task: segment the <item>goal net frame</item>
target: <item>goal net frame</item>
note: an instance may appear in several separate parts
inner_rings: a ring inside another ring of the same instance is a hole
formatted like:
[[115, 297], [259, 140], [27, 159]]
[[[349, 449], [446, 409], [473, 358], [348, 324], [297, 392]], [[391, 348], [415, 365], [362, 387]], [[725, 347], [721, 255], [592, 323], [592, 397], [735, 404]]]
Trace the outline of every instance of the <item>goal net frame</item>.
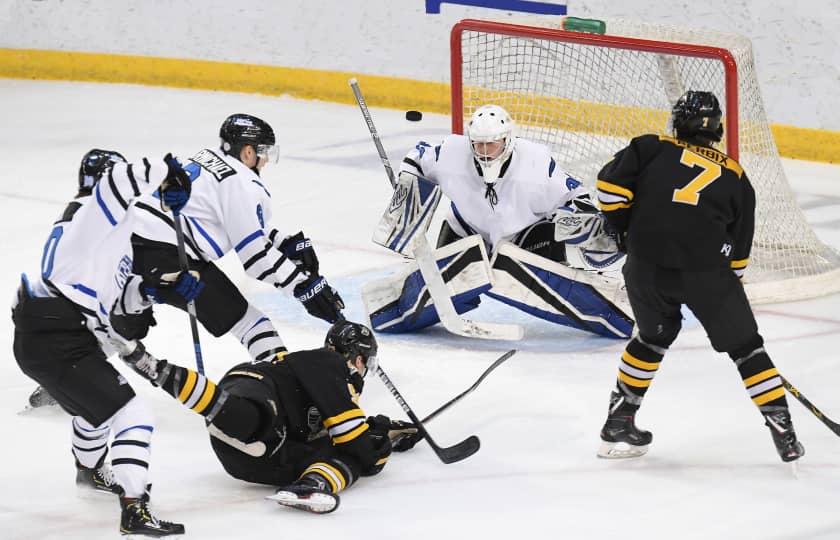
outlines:
[[[757, 191], [762, 187], [760, 175], [765, 173], [765, 162], [770, 170], [768, 183], [774, 191], [772, 204], [766, 203], [767, 212], [775, 212], [780, 200], [784, 210], [778, 220], [796, 222], [793, 235], [773, 229], [772, 217], [761, 220], [762, 193], [758, 193], [757, 232], [744, 286], [753, 303], [787, 301], [819, 296], [840, 290], [840, 254], [820, 242], [807, 223], [788, 185], [766, 117], [753, 65], [751, 45], [747, 39], [740, 36], [615, 20], [618, 31], [610, 35], [612, 23], [608, 21], [604, 34], [562, 30], [559, 19], [552, 19], [549, 27], [544, 20], [527, 19], [523, 24], [467, 19], [454, 24], [450, 36], [451, 66], [451, 125], [453, 133], [463, 134], [465, 118], [479, 105], [494, 101], [507, 108], [506, 99], [523, 95], [522, 102], [554, 101], [557, 109], [570, 104], [576, 108], [589, 107], [602, 116], [614, 115], [621, 107], [599, 97], [602, 101], [555, 93], [563, 84], [550, 80], [539, 91], [519, 88], [507, 79], [496, 85], [494, 79], [490, 85], [474, 72], [499, 70], [505, 78], [515, 77], [517, 69], [528, 70], [528, 77], [550, 77], [523, 60], [525, 68], [503, 64], [512, 61], [501, 52], [492, 50], [491, 38], [517, 40], [561, 46], [609, 49], [646, 53], [658, 59], [658, 83], [671, 105], [686, 89], [676, 74], [677, 85], [670, 80], [669, 66], [675, 57], [719, 62], [722, 74], [716, 91], [724, 110], [724, 146], [727, 154], [739, 162], [743, 158], [742, 129], [751, 129], [746, 138], [754, 145], [757, 131], [762, 147], [746, 156], [762, 160], [755, 179], [749, 163], [741, 162]], [[549, 145], [553, 153], [558, 149], [556, 133], [568, 129], [585, 132], [591, 127], [556, 127], [548, 120], [523, 113], [519, 102], [509, 111], [519, 126], [525, 137]], [[654, 113], [656, 127], [633, 131], [610, 132], [609, 137], [623, 140], [621, 146], [613, 148], [608, 156], [599, 156], [601, 166], [634, 136], [654, 132], [665, 133], [671, 110], [660, 107]], [[563, 158], [557, 163], [591, 187], [595, 179], [590, 164], [586, 174], [576, 174], [575, 169], [566, 167]], [[596, 138], [602, 134], [592, 131], [582, 137]], [[787, 264], [798, 257], [804, 261], [803, 265]], [[751, 107], [745, 121], [742, 117], [743, 107]], [[761, 228], [767, 226], [768, 238], [761, 238]], [[749, 101], [740, 103], [744, 90]], [[465, 72], [478, 80], [465, 80]], [[538, 128], [528, 122], [543, 122]], [[471, 63], [465, 71], [465, 60]], [[489, 58], [481, 57], [486, 51]]]

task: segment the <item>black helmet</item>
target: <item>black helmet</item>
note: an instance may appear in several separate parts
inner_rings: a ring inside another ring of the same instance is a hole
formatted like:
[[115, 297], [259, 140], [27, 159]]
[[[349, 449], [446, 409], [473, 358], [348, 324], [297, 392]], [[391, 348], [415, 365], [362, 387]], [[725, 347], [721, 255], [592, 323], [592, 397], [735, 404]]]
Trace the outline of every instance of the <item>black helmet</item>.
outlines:
[[127, 161], [120, 153], [115, 151], [96, 149], [92, 149], [85, 154], [82, 159], [79, 170], [78, 179], [78, 186], [79, 190], [76, 196], [79, 197], [90, 195], [93, 189], [100, 180], [105, 172], [112, 167], [114, 163]]
[[261, 119], [247, 114], [237, 113], [226, 118], [220, 129], [221, 147], [226, 154], [231, 155], [238, 159], [241, 149], [246, 145], [251, 145], [257, 153], [268, 157], [277, 158], [269, 153], [275, 149], [276, 140], [274, 132], [270, 125]]
[[723, 128], [720, 121], [722, 114], [718, 100], [712, 92], [689, 90], [677, 101], [672, 110], [672, 124], [678, 139], [690, 140], [694, 139], [703, 144], [720, 141], [723, 133]]
[[364, 325], [344, 320], [339, 320], [328, 330], [325, 341], [325, 346], [334, 350], [351, 361], [358, 355], [362, 356], [368, 371], [375, 371], [377, 366], [376, 359], [378, 346], [372, 331]]

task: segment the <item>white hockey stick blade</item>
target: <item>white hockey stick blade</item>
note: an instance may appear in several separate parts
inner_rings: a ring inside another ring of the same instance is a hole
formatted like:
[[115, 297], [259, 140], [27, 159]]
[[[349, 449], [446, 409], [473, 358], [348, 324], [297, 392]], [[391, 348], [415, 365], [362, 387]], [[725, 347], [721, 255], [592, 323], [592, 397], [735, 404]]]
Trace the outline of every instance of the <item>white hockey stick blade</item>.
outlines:
[[462, 317], [457, 313], [450, 297], [448, 288], [440, 273], [427, 240], [424, 235], [419, 235], [416, 241], [414, 255], [419, 268], [442, 324], [449, 332], [466, 337], [501, 340], [521, 340], [525, 332], [521, 326], [513, 324], [482, 322], [473, 321]]

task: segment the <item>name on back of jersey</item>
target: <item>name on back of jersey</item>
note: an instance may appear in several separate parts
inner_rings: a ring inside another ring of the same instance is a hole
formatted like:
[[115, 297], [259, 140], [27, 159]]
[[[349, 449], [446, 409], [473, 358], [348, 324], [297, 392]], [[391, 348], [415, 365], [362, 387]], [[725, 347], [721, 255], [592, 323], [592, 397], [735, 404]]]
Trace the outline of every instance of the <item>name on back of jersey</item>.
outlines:
[[203, 149], [190, 159], [198, 164], [216, 178], [217, 181], [221, 181], [230, 176], [236, 174], [235, 170], [221, 158], [211, 151], [207, 149]]

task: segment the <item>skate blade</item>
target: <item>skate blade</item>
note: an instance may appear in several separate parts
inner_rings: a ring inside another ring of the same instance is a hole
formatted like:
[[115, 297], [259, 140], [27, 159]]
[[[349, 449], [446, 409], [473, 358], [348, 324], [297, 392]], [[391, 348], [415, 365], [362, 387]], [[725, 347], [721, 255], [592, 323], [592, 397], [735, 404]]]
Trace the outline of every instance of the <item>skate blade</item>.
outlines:
[[339, 503], [339, 499], [337, 495], [322, 493], [314, 493], [304, 496], [300, 496], [292, 492], [286, 491], [280, 491], [265, 498], [274, 501], [281, 505], [306, 511], [313, 513], [320, 514], [330, 513], [338, 507]]
[[636, 446], [621, 442], [612, 442], [602, 441], [601, 445], [598, 450], [597, 455], [599, 458], [610, 459], [621, 459], [641, 457], [647, 453], [649, 445], [640, 446]]

